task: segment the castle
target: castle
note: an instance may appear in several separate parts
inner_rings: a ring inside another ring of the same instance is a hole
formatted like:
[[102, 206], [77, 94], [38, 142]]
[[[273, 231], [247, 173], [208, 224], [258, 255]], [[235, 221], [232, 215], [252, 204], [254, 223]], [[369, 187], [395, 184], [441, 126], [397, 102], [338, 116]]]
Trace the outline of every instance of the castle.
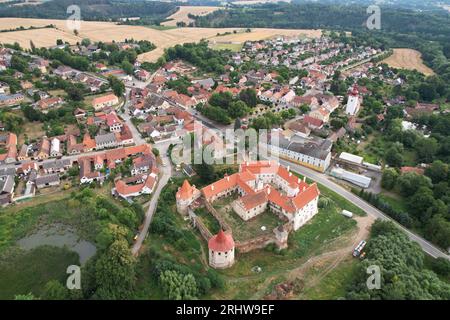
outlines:
[[[240, 196], [230, 204], [234, 210], [245, 222], [255, 217], [268, 209], [288, 222], [293, 230], [297, 230], [311, 219], [318, 211], [318, 201], [320, 193], [316, 183], [310, 184], [294, 175], [286, 168], [273, 161], [258, 161], [239, 165], [239, 172], [223, 178], [199, 190], [195, 186], [191, 186], [186, 179], [176, 195], [177, 211], [186, 215], [191, 204], [201, 197], [211, 204], [218, 199], [228, 197], [236, 193]], [[234, 242], [231, 235], [222, 231], [209, 240], [210, 260], [210, 266], [221, 268], [231, 266], [234, 261]], [[282, 228], [273, 232], [284, 235]], [[216, 245], [216, 241], [227, 245]]]

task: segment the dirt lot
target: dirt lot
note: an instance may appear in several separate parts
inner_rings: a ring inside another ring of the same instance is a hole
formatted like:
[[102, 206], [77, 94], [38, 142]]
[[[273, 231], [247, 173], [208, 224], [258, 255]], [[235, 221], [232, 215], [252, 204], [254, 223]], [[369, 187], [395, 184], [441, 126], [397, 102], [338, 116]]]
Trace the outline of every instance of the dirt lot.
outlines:
[[397, 48], [399, 49], [394, 49], [394, 54], [381, 62], [387, 63], [390, 67], [399, 68], [411, 70], [416, 70], [428, 76], [434, 74], [433, 70], [428, 67], [424, 64], [419, 51], [411, 49], [401, 48]]
[[188, 17], [188, 14], [192, 14], [197, 16], [201, 16], [206, 15], [221, 8], [222, 7], [202, 6], [181, 6], [177, 12], [167, 18], [168, 19], [172, 19], [172, 20], [165, 22], [162, 23], [162, 25], [167, 26], [176, 26], [177, 21], [178, 22], [184, 22], [188, 24], [193, 21], [193, 20]]
[[[244, 30], [232, 28], [176, 28], [168, 30], [158, 30], [141, 26], [136, 26], [116, 25], [110, 22], [104, 22], [82, 21], [79, 35], [75, 36], [71, 31], [66, 28], [66, 20], [39, 19], [5, 18], [0, 18], [0, 30], [21, 27], [55, 25], [56, 29], [48, 29], [30, 30], [0, 33], [0, 43], [10, 43], [17, 42], [22, 46], [26, 48], [30, 48], [30, 39], [38, 47], [55, 45], [58, 38], [73, 44], [80, 41], [84, 38], [88, 38], [94, 41], [121, 41], [132, 38], [136, 40], [148, 40], [153, 42], [158, 47], [152, 51], [139, 56], [138, 60], [152, 62], [157, 60], [163, 53], [165, 48], [188, 42], [197, 42], [202, 39], [215, 40], [220, 41], [243, 42], [247, 40], [258, 40], [270, 38], [279, 35], [284, 35], [288, 36], [301, 35], [313, 37], [318, 37], [322, 34], [320, 30], [269, 29], [265, 28], [253, 29], [250, 32], [244, 32]], [[217, 37], [218, 33], [224, 34], [229, 31], [231, 34]], [[232, 32], [236, 30], [236, 35]]]

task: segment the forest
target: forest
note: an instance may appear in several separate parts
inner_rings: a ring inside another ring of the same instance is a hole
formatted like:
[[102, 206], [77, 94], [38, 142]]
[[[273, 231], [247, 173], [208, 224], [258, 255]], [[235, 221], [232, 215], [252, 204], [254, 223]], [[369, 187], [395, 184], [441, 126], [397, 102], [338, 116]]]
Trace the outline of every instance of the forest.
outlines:
[[134, 17], [149, 18], [157, 21], [162, 20], [176, 11], [175, 4], [167, 2], [151, 1], [135, 0], [131, 1], [115, 0], [52, 0], [38, 5], [20, 6], [12, 6], [8, 3], [4, 3], [0, 4], [0, 17], [42, 18], [53, 19], [68, 19], [67, 8], [72, 5], [77, 5], [80, 7], [81, 17], [84, 20], [105, 21], [114, 20], [124, 17]]

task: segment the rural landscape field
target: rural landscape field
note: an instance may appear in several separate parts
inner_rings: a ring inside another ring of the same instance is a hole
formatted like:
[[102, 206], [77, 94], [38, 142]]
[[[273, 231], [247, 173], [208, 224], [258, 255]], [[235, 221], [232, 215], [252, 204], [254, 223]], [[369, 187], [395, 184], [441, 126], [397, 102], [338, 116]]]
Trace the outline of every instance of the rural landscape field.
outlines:
[[432, 75], [434, 74], [433, 70], [424, 64], [422, 59], [422, 55], [419, 51], [411, 49], [403, 48], [395, 48], [392, 55], [381, 62], [387, 63], [390, 66], [396, 68], [411, 70], [416, 70], [426, 75]]
[[[152, 41], [156, 45], [156, 49], [139, 56], [139, 61], [155, 62], [163, 53], [164, 49], [178, 44], [197, 42], [203, 39], [214, 41], [243, 43], [247, 40], [261, 40], [280, 35], [298, 35], [320, 37], [320, 30], [298, 30], [261, 28], [253, 29], [249, 32], [239, 28], [179, 28], [164, 30], [158, 30], [141, 26], [133, 26], [119, 25], [108, 22], [102, 22], [82, 21], [78, 36], [68, 29], [65, 20], [29, 19], [0, 18], [0, 29], [5, 30], [22, 26], [26, 28], [32, 27], [43, 27], [54, 24], [55, 28], [50, 28], [0, 33], [0, 43], [12, 43], [17, 42], [25, 48], [29, 48], [31, 40], [37, 47], [49, 47], [55, 45], [57, 39], [74, 44], [86, 38], [96, 41], [124, 41], [125, 39], [146, 40]], [[216, 34], [227, 34], [221, 37]]]
[[[236, 318], [251, 314], [272, 319], [284, 312], [302, 312], [309, 307], [303, 300], [322, 300], [312, 306], [314, 314], [344, 308], [347, 315], [366, 316], [349, 305], [362, 300], [450, 300], [450, 43], [450, 0], [347, 1], [343, 0], [185, 0], [181, 2], [170, 0], [0, 0], [0, 300], [125, 300], [148, 300], [148, 309], [184, 317], [213, 318], [219, 314]], [[80, 9], [80, 25], [72, 30], [69, 16]], [[150, 300], [172, 300], [165, 305]]]
[[187, 25], [195, 20], [188, 17], [188, 14], [199, 16], [206, 15], [217, 10], [221, 8], [221, 7], [198, 6], [181, 6], [177, 12], [166, 18], [170, 21], [163, 22], [162, 25], [167, 26], [177, 26], [177, 23], [182, 22]]

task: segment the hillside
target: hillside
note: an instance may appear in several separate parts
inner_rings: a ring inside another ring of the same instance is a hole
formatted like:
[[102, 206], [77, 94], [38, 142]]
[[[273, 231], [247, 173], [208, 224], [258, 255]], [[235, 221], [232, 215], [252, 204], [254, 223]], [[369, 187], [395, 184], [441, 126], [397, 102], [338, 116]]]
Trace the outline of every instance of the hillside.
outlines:
[[175, 4], [167, 2], [134, 0], [130, 1], [117, 0], [52, 0], [41, 4], [30, 6], [15, 6], [7, 4], [0, 4], [0, 17], [42, 18], [65, 19], [69, 16], [66, 11], [70, 5], [79, 5], [81, 14], [83, 20], [116, 20], [120, 18], [134, 17], [149, 18], [156, 20], [162, 20], [176, 11]]

